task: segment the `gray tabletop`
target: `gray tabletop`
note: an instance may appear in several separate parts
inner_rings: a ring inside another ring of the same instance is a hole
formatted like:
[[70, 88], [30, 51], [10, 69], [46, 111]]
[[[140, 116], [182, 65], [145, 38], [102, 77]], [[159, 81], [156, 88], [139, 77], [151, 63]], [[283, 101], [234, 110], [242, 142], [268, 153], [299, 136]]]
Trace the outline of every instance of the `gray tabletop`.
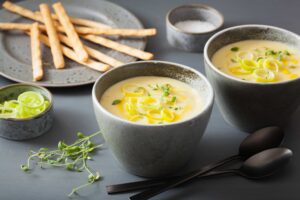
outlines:
[[[18, 167], [25, 161], [28, 150], [43, 147], [55, 148], [58, 140], [64, 140], [69, 143], [75, 139], [75, 132], [80, 131], [89, 134], [98, 130], [92, 107], [91, 93], [92, 85], [74, 88], [58, 89], [51, 89], [54, 95], [55, 111], [55, 121], [53, 129], [43, 136], [32, 140], [19, 142], [0, 139], [0, 200], [54, 200], [68, 199], [67, 194], [73, 187], [86, 181], [86, 174], [70, 172], [53, 168], [42, 170], [37, 168], [30, 174], [23, 173]], [[281, 200], [285, 199], [292, 200], [300, 199], [299, 183], [300, 179], [300, 158], [299, 154], [300, 150], [300, 125], [299, 121], [300, 113], [298, 109], [286, 129], [287, 137], [282, 145], [292, 149], [295, 155], [291, 163], [283, 170], [274, 176], [265, 180], [257, 181], [252, 181], [237, 177], [230, 176], [200, 180], [163, 194], [153, 199], [168, 200], [181, 199], [188, 200], [205, 199], [214, 200], [218, 199], [227, 200], [254, 200]], [[229, 0], [225, 1], [219, 0], [204, 0], [200, 3], [206, 3], [218, 9], [224, 14], [226, 27], [236, 25], [254, 23], [273, 25], [288, 29], [300, 35], [300, 11], [300, 1], [294, 0], [285, 1], [277, 0]], [[183, 52], [170, 47], [166, 42], [165, 29], [165, 16], [168, 10], [174, 7], [191, 1], [170, 0], [166, 1], [156, 0], [147, 1], [141, 0], [112, 0], [116, 3], [131, 11], [144, 23], [145, 27], [156, 27], [159, 35], [150, 39], [147, 47], [148, 51], [155, 53], [156, 59], [182, 63], [203, 72], [203, 59], [201, 54]], [[185, 170], [195, 169], [207, 163], [218, 160], [236, 153], [240, 142], [247, 134], [240, 131], [226, 123], [215, 106], [207, 129], [197, 151]], [[105, 193], [105, 185], [138, 180], [142, 179], [128, 173], [121, 169], [114, 159], [109, 149], [105, 148], [95, 155], [95, 160], [90, 162], [92, 167], [99, 170], [103, 176], [103, 180], [80, 192], [80, 196], [75, 197], [75, 199], [120, 200], [128, 199], [129, 194], [116, 195], [110, 196]], [[0, 78], [0, 86], [13, 83], [3, 78]], [[101, 138], [97, 138], [97, 142], [101, 142]]]

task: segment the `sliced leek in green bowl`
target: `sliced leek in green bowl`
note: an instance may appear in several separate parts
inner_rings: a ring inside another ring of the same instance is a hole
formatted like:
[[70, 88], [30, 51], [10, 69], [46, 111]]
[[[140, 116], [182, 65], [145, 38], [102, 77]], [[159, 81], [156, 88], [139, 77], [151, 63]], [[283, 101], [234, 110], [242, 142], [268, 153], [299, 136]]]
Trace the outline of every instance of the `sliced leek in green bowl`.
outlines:
[[24, 84], [13, 84], [0, 88], [0, 136], [8, 139], [19, 140], [27, 139], [31, 138], [36, 137], [48, 131], [52, 127], [53, 121], [52, 95], [47, 89], [39, 86]]

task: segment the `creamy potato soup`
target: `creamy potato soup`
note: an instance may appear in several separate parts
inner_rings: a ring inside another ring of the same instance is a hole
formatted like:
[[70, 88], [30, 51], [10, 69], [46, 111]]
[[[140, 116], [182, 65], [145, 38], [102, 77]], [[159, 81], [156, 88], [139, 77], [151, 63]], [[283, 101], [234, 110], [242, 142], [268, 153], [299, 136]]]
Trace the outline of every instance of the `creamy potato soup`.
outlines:
[[212, 64], [220, 70], [225, 73], [246, 81], [259, 82], [277, 82], [289, 80], [297, 78], [300, 76], [300, 52], [293, 47], [281, 42], [262, 40], [246, 40], [227, 45], [217, 51], [212, 58]]
[[179, 121], [194, 116], [200, 112], [203, 107], [203, 103], [199, 93], [194, 88], [183, 82], [171, 78], [154, 76], [140, 76], [138, 77], [130, 78], [117, 83], [106, 90], [101, 98], [100, 103], [105, 109], [115, 115], [133, 122], [145, 124], [164, 124]]

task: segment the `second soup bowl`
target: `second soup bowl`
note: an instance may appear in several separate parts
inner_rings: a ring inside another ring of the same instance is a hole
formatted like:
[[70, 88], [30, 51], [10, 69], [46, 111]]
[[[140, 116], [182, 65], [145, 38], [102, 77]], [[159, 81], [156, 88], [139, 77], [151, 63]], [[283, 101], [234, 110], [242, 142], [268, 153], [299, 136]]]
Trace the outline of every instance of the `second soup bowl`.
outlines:
[[[206, 128], [211, 113], [213, 102], [213, 90], [206, 78], [202, 74], [191, 68], [174, 63], [158, 61], [144, 61], [127, 64], [121, 67], [113, 69], [102, 76], [97, 80], [93, 88], [93, 102], [96, 118], [105, 140], [116, 158], [127, 171], [136, 175], [147, 177], [157, 177], [172, 174], [185, 165], [196, 151], [199, 142]], [[196, 116], [172, 123], [168, 124], [138, 124], [118, 117], [112, 114], [108, 111], [100, 104], [100, 100], [104, 92], [112, 85], [123, 80], [139, 76], [159, 76], [172, 78], [186, 83], [198, 91], [204, 102], [203, 109]]]
[[292, 115], [299, 105], [300, 101], [300, 78], [281, 82], [264, 83], [245, 81], [227, 74], [221, 71], [214, 66], [211, 60], [216, 51], [229, 44], [245, 40], [268, 40], [281, 42], [300, 49], [300, 37], [292, 32], [276, 27], [264, 25], [242, 25], [229, 28], [221, 31], [217, 33], [208, 40], [204, 49], [204, 61], [206, 74], [215, 91], [216, 97], [216, 102], [223, 116], [228, 123], [233, 125], [244, 131], [251, 132], [260, 128], [268, 126], [285, 126]]

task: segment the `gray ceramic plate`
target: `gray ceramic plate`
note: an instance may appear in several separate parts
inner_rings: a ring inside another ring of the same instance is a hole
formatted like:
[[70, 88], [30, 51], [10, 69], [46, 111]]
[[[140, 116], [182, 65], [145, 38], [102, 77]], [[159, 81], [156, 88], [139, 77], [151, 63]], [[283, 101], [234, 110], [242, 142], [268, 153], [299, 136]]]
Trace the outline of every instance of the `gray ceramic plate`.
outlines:
[[[23, 33], [10, 31], [11, 32], [0, 32], [0, 74], [5, 77], [16, 82], [29, 83], [33, 83], [32, 78], [31, 62], [30, 41], [29, 37]], [[143, 28], [143, 26], [139, 20], [131, 13], [123, 8], [110, 2], [98, 0], [61, 0], [67, 11], [70, 15], [99, 21], [107, 24], [113, 27], [126, 28]], [[51, 52], [48, 47], [42, 46], [45, 75], [43, 80], [38, 82], [33, 82], [36, 84], [48, 87], [66, 87], [82, 85], [93, 83], [101, 74], [101, 73], [94, 71], [72, 61], [66, 59], [66, 67], [62, 70], [56, 70], [53, 65]], [[135, 61], [136, 59], [130, 56], [96, 45], [87, 42], [88, 45], [101, 51], [125, 63]], [[0, 12], [0, 22], [11, 22], [30, 23], [31, 21], [2, 9]], [[124, 44], [143, 50], [146, 44], [146, 40], [142, 38], [140, 39], [132, 39], [118, 38], [117, 41]], [[37, 10], [39, 4], [45, 2], [52, 5], [56, 0], [28, 0], [18, 3], [18, 4], [32, 10]]]

